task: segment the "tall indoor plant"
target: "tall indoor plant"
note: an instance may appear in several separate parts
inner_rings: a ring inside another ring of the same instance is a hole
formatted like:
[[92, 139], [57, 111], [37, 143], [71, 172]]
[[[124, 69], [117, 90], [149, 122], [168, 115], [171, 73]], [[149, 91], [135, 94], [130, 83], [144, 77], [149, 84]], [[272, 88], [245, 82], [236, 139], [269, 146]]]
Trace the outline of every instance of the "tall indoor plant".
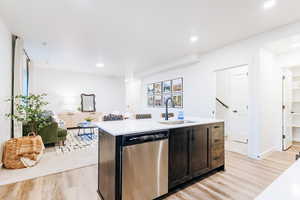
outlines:
[[44, 114], [45, 112], [44, 107], [49, 103], [44, 100], [44, 97], [48, 95], [46, 94], [31, 94], [28, 96], [18, 95], [14, 97], [14, 103], [15, 109], [13, 114], [9, 113], [10, 114], [6, 114], [6, 116], [22, 123], [23, 127], [26, 127], [27, 132], [26, 134], [30, 133], [34, 132], [32, 133], [38, 134], [39, 131], [50, 124], [49, 118]]

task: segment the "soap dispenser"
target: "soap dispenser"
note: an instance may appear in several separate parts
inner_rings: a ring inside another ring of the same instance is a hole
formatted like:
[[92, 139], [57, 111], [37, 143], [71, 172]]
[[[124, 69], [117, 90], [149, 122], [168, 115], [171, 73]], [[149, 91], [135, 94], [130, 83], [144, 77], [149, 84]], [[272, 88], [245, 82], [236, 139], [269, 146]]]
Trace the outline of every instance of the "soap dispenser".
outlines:
[[182, 110], [178, 111], [178, 120], [184, 120], [184, 112], [185, 111]]

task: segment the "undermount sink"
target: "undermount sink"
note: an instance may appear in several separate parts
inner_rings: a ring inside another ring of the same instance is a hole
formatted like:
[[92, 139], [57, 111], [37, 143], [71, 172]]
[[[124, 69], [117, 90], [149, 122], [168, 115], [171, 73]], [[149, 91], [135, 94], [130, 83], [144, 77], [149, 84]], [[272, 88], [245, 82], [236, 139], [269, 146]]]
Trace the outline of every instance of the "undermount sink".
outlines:
[[164, 121], [159, 121], [159, 123], [169, 125], [183, 124], [188, 123], [197, 123], [195, 121], [187, 120], [162, 120]]

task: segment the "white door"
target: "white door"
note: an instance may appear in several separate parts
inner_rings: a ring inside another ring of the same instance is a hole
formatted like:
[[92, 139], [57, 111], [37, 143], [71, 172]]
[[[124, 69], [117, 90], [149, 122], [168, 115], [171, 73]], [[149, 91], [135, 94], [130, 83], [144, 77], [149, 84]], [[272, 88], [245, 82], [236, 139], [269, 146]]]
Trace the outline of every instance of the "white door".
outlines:
[[[230, 123], [229, 127], [230, 131], [230, 140], [235, 143], [248, 144], [248, 66], [244, 66], [242, 67], [234, 68], [230, 70]], [[244, 151], [246, 151], [246, 149], [244, 146]]]
[[292, 73], [290, 70], [286, 69], [284, 69], [283, 72], [283, 89], [283, 115], [283, 150], [287, 150], [292, 144], [292, 139], [293, 141], [292, 134], [292, 100], [293, 96], [292, 91]]

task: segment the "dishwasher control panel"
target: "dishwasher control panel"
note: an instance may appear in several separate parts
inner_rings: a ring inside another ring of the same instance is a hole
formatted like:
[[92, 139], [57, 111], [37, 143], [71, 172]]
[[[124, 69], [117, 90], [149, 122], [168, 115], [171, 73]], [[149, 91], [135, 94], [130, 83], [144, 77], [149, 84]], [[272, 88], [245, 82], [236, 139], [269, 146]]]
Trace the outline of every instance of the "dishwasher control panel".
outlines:
[[142, 133], [127, 136], [123, 136], [122, 142], [122, 146], [134, 145], [135, 144], [148, 142], [155, 141], [159, 140], [168, 139], [169, 135], [169, 131], [158, 131], [160, 132]]

